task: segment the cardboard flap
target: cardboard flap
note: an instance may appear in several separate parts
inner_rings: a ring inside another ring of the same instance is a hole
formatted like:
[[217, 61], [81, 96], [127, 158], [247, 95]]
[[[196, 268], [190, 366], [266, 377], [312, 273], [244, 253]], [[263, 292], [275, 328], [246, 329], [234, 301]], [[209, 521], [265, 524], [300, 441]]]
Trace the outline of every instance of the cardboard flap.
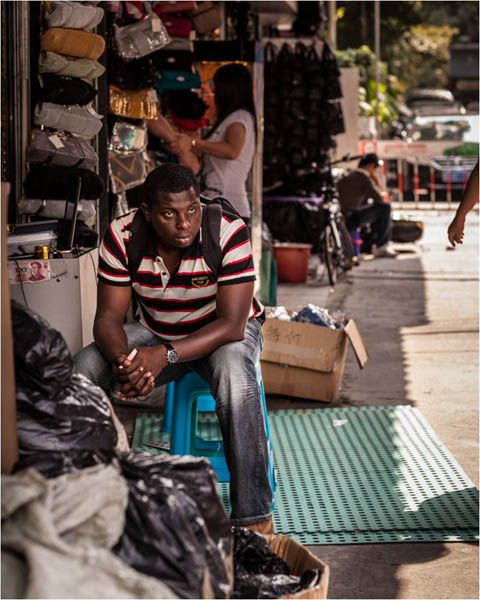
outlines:
[[360, 368], [363, 369], [369, 357], [368, 352], [360, 333], [357, 327], [355, 322], [350, 319], [344, 329], [344, 330], [350, 342], [356, 357], [358, 363]]
[[343, 330], [335, 330], [304, 323], [299, 323], [274, 319], [267, 319], [263, 327], [263, 333], [265, 344], [262, 356], [262, 360], [280, 364], [305, 368], [329, 373], [334, 370], [336, 357], [341, 345], [343, 334]]

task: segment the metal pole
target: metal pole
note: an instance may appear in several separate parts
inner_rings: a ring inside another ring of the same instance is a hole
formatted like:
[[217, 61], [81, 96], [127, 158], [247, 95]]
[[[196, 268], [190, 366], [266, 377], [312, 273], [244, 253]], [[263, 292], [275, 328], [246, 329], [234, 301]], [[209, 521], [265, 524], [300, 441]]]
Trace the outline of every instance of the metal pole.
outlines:
[[397, 171], [398, 187], [398, 191], [399, 201], [402, 206], [403, 204], [404, 197], [403, 190], [403, 163], [402, 159], [397, 159]]
[[328, 37], [330, 45], [335, 50], [337, 46], [337, 22], [336, 13], [337, 9], [336, 4], [336, 0], [329, 0], [328, 5]]
[[435, 170], [433, 166], [430, 166], [430, 196], [432, 207], [436, 206], [435, 205], [436, 199], [435, 178]]
[[375, 11], [374, 15], [375, 31], [375, 36], [374, 43], [375, 47], [376, 65], [375, 75], [376, 81], [376, 108], [375, 113], [376, 127], [377, 139], [380, 139], [379, 100], [380, 72], [380, 0], [375, 0]]
[[414, 191], [414, 195], [415, 209], [418, 209], [419, 195], [419, 170], [418, 161], [416, 157], [413, 165], [413, 169]]

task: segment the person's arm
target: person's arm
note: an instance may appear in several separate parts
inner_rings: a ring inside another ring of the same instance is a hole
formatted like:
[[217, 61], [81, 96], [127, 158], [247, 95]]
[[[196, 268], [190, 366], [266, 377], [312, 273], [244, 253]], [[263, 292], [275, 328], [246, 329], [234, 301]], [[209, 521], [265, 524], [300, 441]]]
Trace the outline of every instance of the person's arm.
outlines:
[[454, 248], [456, 243], [463, 243], [464, 232], [466, 216], [479, 201], [479, 165], [478, 161], [470, 176], [465, 189], [463, 197], [457, 209], [455, 216], [448, 229], [448, 239]]
[[[179, 135], [171, 126], [165, 118], [160, 115], [157, 119], [151, 120], [147, 120], [147, 125], [149, 132], [153, 135], [162, 139], [169, 145], [174, 145]], [[181, 165], [188, 167], [196, 174], [200, 168], [200, 163], [195, 153], [192, 149], [190, 141], [190, 146], [177, 154]]]
[[201, 154], [207, 154], [219, 158], [234, 160], [238, 159], [245, 144], [246, 134], [245, 126], [239, 122], [235, 122], [228, 126], [225, 132], [225, 139], [222, 141], [212, 141], [195, 139], [185, 134], [180, 134], [177, 140], [169, 146], [172, 151], [180, 156], [180, 153], [193, 149]]
[[383, 204], [384, 200], [383, 195], [380, 189], [376, 186], [374, 181], [370, 176], [366, 175], [365, 184], [365, 197], [373, 200], [375, 204]]

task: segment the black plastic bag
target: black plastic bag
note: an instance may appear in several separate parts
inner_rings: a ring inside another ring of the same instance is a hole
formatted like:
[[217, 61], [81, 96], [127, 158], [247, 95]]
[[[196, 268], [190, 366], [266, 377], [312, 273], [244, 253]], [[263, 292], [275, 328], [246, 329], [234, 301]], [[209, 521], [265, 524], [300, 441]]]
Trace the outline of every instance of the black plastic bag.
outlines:
[[214, 472], [207, 460], [200, 458], [169, 456], [157, 456], [146, 453], [132, 453], [121, 458], [120, 464], [130, 492], [125, 531], [114, 551], [131, 566], [141, 572], [160, 579], [181, 597], [192, 598], [213, 597], [217, 598], [230, 597], [233, 577], [231, 568], [233, 545], [230, 524], [216, 491]]
[[300, 576], [291, 575], [288, 565], [271, 551], [265, 538], [250, 530], [241, 528], [234, 528], [234, 557], [235, 577], [233, 598], [277, 598], [315, 587], [320, 581], [321, 573], [316, 570], [310, 570], [305, 572]]
[[33, 466], [46, 477], [54, 477], [71, 470], [108, 462], [114, 457], [117, 435], [109, 402], [103, 391], [81, 375], [73, 374], [73, 362], [65, 342], [60, 333], [52, 328], [37, 314], [12, 301], [12, 320], [14, 347], [17, 411], [17, 425], [20, 457], [15, 470]]

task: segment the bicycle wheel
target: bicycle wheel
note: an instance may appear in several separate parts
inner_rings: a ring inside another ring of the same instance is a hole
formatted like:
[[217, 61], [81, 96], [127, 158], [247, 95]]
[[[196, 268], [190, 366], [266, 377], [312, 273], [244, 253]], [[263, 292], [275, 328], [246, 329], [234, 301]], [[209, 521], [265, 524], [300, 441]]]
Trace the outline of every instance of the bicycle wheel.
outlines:
[[337, 243], [334, 231], [333, 230], [331, 224], [327, 224], [325, 228], [323, 240], [323, 254], [328, 276], [328, 279], [331, 286], [335, 286], [338, 276], [338, 271], [340, 266], [339, 259], [342, 252]]
[[343, 220], [339, 223], [337, 225], [341, 239], [342, 245], [342, 264], [341, 266], [344, 271], [352, 269], [353, 264], [354, 250], [352, 241], [350, 233]]

